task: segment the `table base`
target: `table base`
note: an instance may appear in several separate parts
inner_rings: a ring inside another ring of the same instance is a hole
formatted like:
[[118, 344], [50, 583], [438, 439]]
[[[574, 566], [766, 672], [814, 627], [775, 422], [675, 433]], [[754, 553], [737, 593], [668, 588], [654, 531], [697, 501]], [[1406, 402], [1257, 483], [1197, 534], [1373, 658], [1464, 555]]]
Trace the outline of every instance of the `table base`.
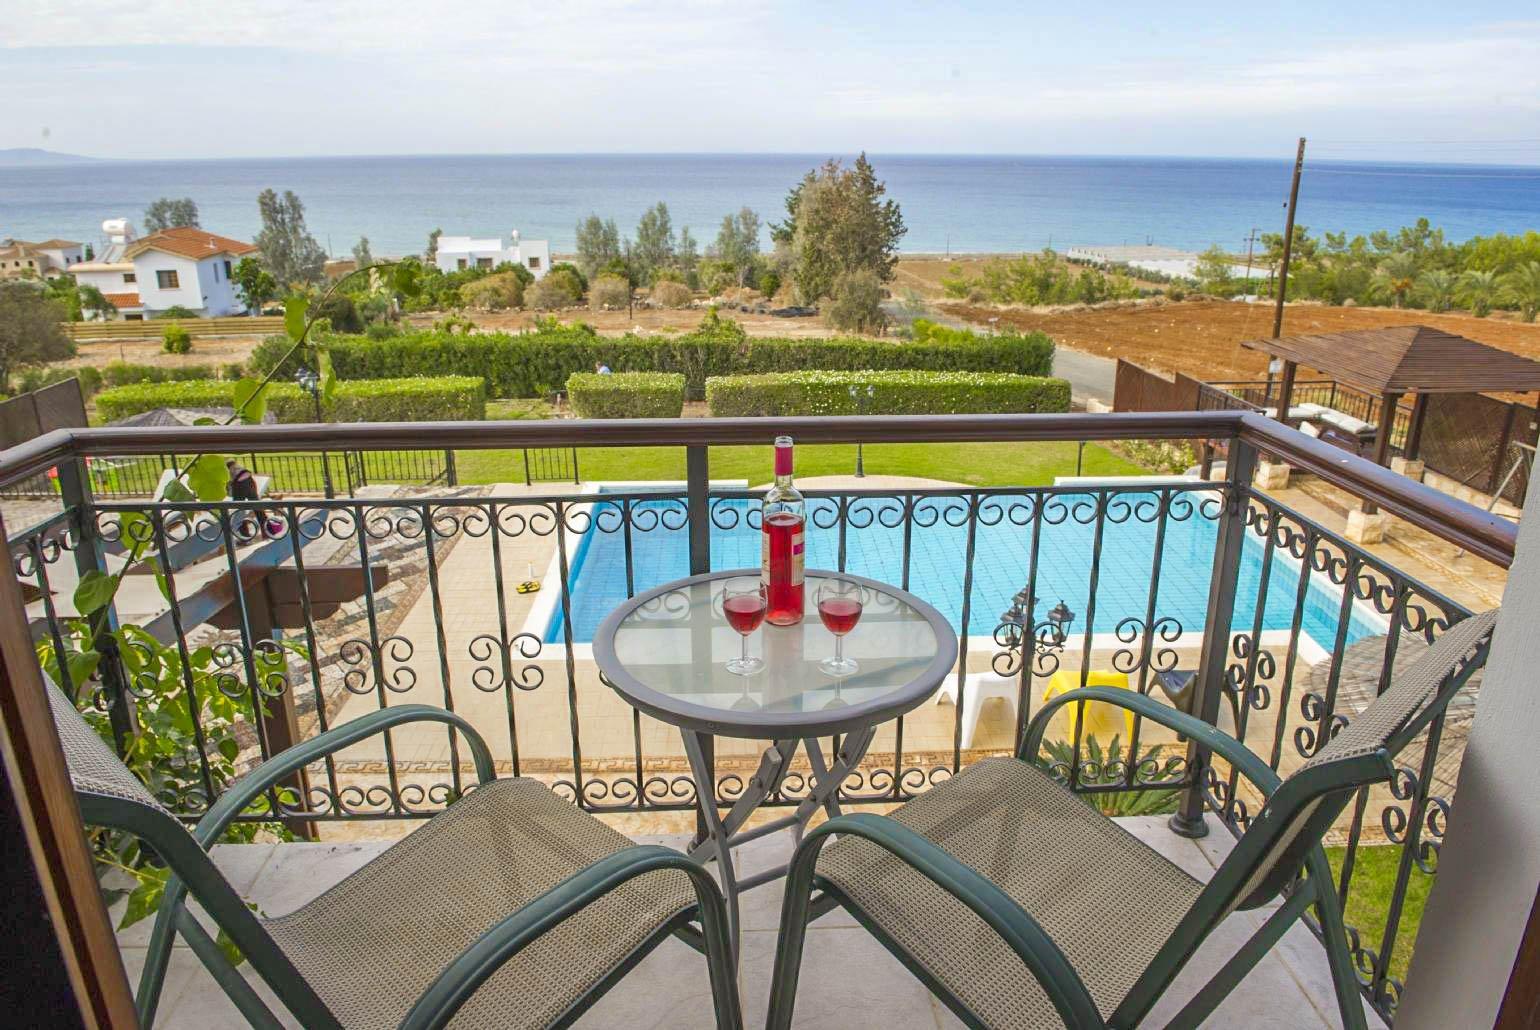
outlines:
[[[706, 834], [688, 849], [688, 855], [703, 864], [715, 858], [728, 909], [735, 962], [738, 954], [740, 930], [739, 894], [785, 876], [787, 867], [781, 866], [739, 880], [733, 868], [731, 849], [780, 830], [791, 828], [798, 845], [809, 821], [821, 807], [831, 819], [840, 814], [839, 787], [862, 760], [876, 733], [875, 725], [851, 732], [843, 738], [832, 765], [827, 764], [818, 738], [791, 738], [776, 740], [763, 753], [760, 764], [724, 818], [716, 805], [714, 770], [706, 757], [714, 739], [709, 734], [680, 730], [696, 787], [697, 803]], [[738, 832], [748, 817], [782, 786], [799, 744], [806, 752], [812, 773], [808, 796], [799, 802], [793, 814], [743, 832]]]

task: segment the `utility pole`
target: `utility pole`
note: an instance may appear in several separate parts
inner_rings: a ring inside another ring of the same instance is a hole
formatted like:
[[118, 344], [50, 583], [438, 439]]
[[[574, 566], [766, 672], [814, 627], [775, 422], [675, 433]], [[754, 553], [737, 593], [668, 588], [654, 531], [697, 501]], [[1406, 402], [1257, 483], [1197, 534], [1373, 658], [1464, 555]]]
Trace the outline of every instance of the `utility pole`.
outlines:
[[1250, 276], [1253, 260], [1254, 245], [1258, 238], [1258, 228], [1253, 226], [1247, 239], [1248, 247], [1246, 269], [1246, 276], [1248, 288], [1250, 284]]
[[1274, 324], [1272, 335], [1274, 339], [1281, 337], [1288, 276], [1292, 247], [1292, 236], [1295, 222], [1298, 194], [1302, 171], [1306, 144], [1306, 139], [1300, 136], [1298, 146], [1287, 210], [1283, 242], [1283, 249], [1277, 286]]

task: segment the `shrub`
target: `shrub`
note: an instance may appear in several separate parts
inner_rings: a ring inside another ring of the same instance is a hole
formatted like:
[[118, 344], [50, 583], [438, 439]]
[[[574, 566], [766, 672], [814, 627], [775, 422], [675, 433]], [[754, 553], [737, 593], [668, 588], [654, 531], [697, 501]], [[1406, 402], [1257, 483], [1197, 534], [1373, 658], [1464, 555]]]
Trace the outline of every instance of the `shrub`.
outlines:
[[[1070, 385], [1065, 379], [997, 373], [894, 371], [829, 372], [817, 371], [716, 377], [706, 380], [706, 399], [711, 415], [725, 417], [842, 415], [871, 414], [889, 415], [928, 414], [1065, 412], [1070, 408]], [[860, 396], [850, 395], [853, 386]], [[864, 396], [869, 386], [873, 394]]]
[[528, 306], [537, 310], [549, 311], [574, 306], [581, 297], [571, 277], [548, 272], [547, 276], [527, 288], [525, 292], [525, 301]]
[[628, 308], [630, 303], [631, 289], [627, 280], [619, 276], [601, 275], [593, 281], [589, 291], [589, 305], [595, 311]]
[[181, 305], [174, 305], [157, 313], [153, 317], [160, 320], [194, 319], [199, 317], [196, 312]]
[[297, 355], [284, 358], [293, 347], [293, 342], [285, 335], [280, 334], [267, 336], [253, 349], [247, 364], [252, 374], [260, 377], [266, 375], [282, 363], [274, 379], [291, 380], [302, 364]]
[[245, 364], [241, 362], [228, 362], [220, 365], [220, 377], [227, 380], [235, 381], [247, 376], [247, 369]]
[[214, 369], [207, 365], [160, 366], [119, 361], [111, 361], [102, 369], [99, 378], [100, 383], [108, 387], [115, 387], [134, 383], [149, 382], [156, 383], [189, 380], [216, 379]]
[[836, 329], [849, 332], [876, 333], [887, 323], [881, 307], [884, 293], [882, 285], [876, 274], [868, 270], [841, 274], [835, 279], [831, 299], [825, 310], [828, 323]]
[[574, 411], [582, 418], [642, 418], [679, 417], [682, 412], [685, 390], [685, 376], [675, 373], [644, 372], [605, 374], [580, 372], [571, 374], [567, 381], [567, 392]]
[[460, 287], [459, 293], [462, 302], [467, 306], [480, 310], [492, 311], [523, 307], [525, 300], [525, 282], [518, 276], [510, 271], [485, 277]]
[[369, 324], [365, 330], [365, 335], [371, 339], [386, 339], [401, 335], [402, 329], [397, 323], [385, 321], [378, 321]]
[[[446, 376], [341, 382], [331, 403], [324, 409], [328, 421], [350, 422], [423, 421], [459, 419], [479, 420], [485, 417], [485, 391], [480, 378]], [[199, 408], [232, 406], [234, 383], [204, 380], [161, 383], [138, 383], [105, 390], [97, 395], [97, 411], [104, 420], [113, 421], [162, 407]], [[280, 422], [308, 422], [314, 420], [313, 398], [294, 384], [274, 382], [265, 389], [269, 412]]]
[[75, 368], [47, 367], [36, 367], [23, 370], [17, 377], [17, 393], [28, 393], [73, 378], [79, 379], [83, 397], [89, 398], [98, 392], [103, 386], [103, 372], [89, 365]]
[[364, 321], [352, 297], [344, 293], [337, 293], [328, 297], [316, 306], [315, 313], [318, 318], [324, 317], [329, 320], [331, 326], [334, 331], [348, 333], [359, 333], [364, 331]]
[[693, 294], [687, 285], [681, 282], [665, 280], [655, 283], [651, 290], [650, 297], [651, 301], [654, 306], [666, 308], [681, 308], [688, 307], [693, 300]]
[[589, 286], [588, 278], [576, 264], [569, 262], [558, 262], [551, 265], [548, 270], [546, 278], [556, 275], [569, 278], [579, 298], [585, 295]]
[[1053, 342], [1042, 333], [981, 336], [955, 329], [958, 338], [886, 341], [858, 338], [747, 338], [736, 322], [718, 317], [713, 310], [694, 332], [671, 337], [600, 337], [587, 326], [563, 326], [546, 319], [524, 334], [483, 333], [472, 335], [410, 332], [386, 341], [344, 336], [331, 341], [331, 355], [339, 377], [348, 380], [446, 374], [477, 375], [485, 380], [489, 397], [539, 397], [561, 389], [572, 372], [588, 372], [601, 360], [617, 371], [658, 371], [685, 374], [687, 398], [702, 399], [707, 376], [809, 370], [920, 369], [934, 371], [987, 371], [1045, 375], [1052, 372]]
[[185, 354], [190, 352], [192, 348], [191, 333], [178, 322], [173, 321], [167, 324], [162, 334], [164, 351], [173, 354]]

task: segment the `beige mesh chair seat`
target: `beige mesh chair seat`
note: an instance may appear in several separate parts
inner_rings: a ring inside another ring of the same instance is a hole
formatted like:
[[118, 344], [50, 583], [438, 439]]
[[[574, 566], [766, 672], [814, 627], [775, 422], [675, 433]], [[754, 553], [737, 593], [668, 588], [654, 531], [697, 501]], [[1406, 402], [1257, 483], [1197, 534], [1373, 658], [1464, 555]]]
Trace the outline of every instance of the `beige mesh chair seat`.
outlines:
[[[485, 785], [296, 912], [267, 922], [268, 931], [347, 1028], [396, 1027], [426, 987], [461, 951], [506, 916], [597, 860], [632, 846], [632, 841], [530, 779], [504, 779]], [[601, 982], [649, 937], [695, 904], [695, 889], [683, 871], [662, 870], [645, 874], [600, 898], [526, 948], [495, 973], [460, 1011], [454, 1025], [470, 1027], [545, 1027]]]
[[[790, 864], [766, 1028], [788, 1030], [791, 1024], [807, 923], [837, 906], [846, 907], [970, 1027], [1139, 1027], [1208, 935], [1234, 911], [1277, 905], [1170, 1022], [1171, 1027], [1198, 1027], [1294, 923], [1312, 911], [1318, 921], [1343, 1026], [1359, 1030], [1367, 1023], [1335, 884], [1320, 841], [1353, 797], [1395, 775], [1394, 756], [1438, 718], [1486, 657], [1496, 620], [1495, 610], [1451, 624], [1379, 697], [1285, 780], [1243, 744], [1208, 723], [1139, 692], [1097, 686], [1070, 691], [1045, 704], [1026, 729], [1015, 757], [985, 760], [883, 816], [867, 813], [835, 816], [807, 835]], [[1214, 876], [1200, 885], [1032, 764], [1058, 708], [1096, 703], [1121, 707], [1184, 736], [1196, 747], [1189, 774], [1200, 784], [1214, 757], [1221, 759], [1265, 799]]]
[[[965, 769], [945, 785], [902, 806], [892, 817], [988, 878], [1039, 921], [1084, 977], [1103, 1015], [1108, 1017], [1158, 952], [1170, 930], [1201, 892], [1201, 884], [1036, 768], [1012, 758], [991, 758]], [[992, 1027], [1061, 1027], [1063, 1022], [1036, 981], [1022, 974], [1020, 960], [988, 926], [952, 895], [893, 855], [860, 837], [846, 836], [824, 849], [816, 871], [883, 932]]]
[[[134, 834], [149, 845], [174, 873], [155, 919], [136, 999], [140, 1026], [152, 1027], [174, 940], [181, 936], [252, 1025], [273, 1028], [281, 1023], [185, 904], [190, 893], [294, 1018], [307, 1028], [465, 1027], [530, 1028], [567, 1025], [665, 937], [674, 933], [706, 955], [718, 1030], [739, 1030], [741, 1021], [725, 902], [709, 873], [677, 850], [634, 843], [533, 779], [497, 779], [487, 744], [460, 715], [427, 705], [403, 705], [368, 713], [274, 756], [225, 790], [190, 833], [130, 772], [55, 686], [44, 684], [85, 822]], [[480, 783], [366, 865], [294, 912], [265, 919], [253, 914], [206, 854], [235, 819], [299, 769], [394, 726], [424, 721], [448, 724], [463, 737]]]

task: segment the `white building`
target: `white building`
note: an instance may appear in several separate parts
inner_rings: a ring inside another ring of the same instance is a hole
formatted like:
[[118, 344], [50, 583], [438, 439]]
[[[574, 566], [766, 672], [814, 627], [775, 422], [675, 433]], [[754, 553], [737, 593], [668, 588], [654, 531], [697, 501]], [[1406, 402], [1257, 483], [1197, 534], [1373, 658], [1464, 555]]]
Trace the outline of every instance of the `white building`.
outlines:
[[252, 245], [193, 227], [172, 228], [136, 239], [131, 225], [125, 219], [110, 219], [102, 224], [107, 240], [100, 258], [70, 267], [78, 283], [95, 286], [118, 308], [118, 316], [130, 320], [152, 317], [177, 305], [203, 318], [243, 314], [247, 310], [231, 278], [235, 263], [258, 249]]
[[73, 270], [73, 266], [83, 261], [84, 256], [82, 245], [78, 242], [56, 239], [38, 242], [8, 239], [0, 242], [0, 278], [52, 278]]
[[139, 296], [135, 266], [126, 256], [126, 249], [134, 240], [133, 226], [124, 218], [104, 220], [102, 227], [106, 240], [100, 254], [71, 268], [78, 284], [93, 286], [117, 308], [117, 317], [128, 320], [144, 319], [144, 309]]
[[545, 240], [521, 241], [518, 230], [511, 232], [511, 242], [505, 246], [501, 238], [476, 238], [465, 236], [440, 236], [437, 243], [436, 266], [446, 273], [471, 268], [491, 269], [505, 263], [521, 264], [530, 270], [537, 279], [542, 277], [550, 267], [549, 243]]

